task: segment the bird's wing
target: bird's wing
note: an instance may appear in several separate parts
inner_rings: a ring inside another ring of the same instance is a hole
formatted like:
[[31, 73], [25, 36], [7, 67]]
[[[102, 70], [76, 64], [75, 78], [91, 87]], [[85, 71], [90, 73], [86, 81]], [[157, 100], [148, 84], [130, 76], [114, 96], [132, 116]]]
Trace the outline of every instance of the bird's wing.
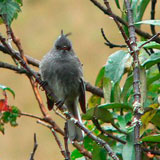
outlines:
[[51, 110], [53, 109], [54, 105], [54, 100], [53, 102], [52, 98], [50, 98], [47, 94], [46, 92], [47, 103], [48, 109]]
[[86, 104], [85, 91], [85, 87], [83, 79], [81, 77], [80, 82], [80, 92], [79, 101], [81, 108], [82, 112], [85, 113], [86, 113]]

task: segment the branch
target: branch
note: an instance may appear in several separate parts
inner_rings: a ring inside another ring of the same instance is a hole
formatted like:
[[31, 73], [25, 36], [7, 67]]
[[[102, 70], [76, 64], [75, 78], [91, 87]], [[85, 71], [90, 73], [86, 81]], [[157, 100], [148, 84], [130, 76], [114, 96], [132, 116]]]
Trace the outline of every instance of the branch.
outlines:
[[157, 34], [153, 36], [140, 46], [139, 45], [139, 50], [145, 45], [149, 43], [159, 36], [160, 34], [160, 32], [158, 33]]
[[65, 123], [64, 130], [65, 134], [64, 139], [65, 151], [66, 155], [65, 160], [70, 160], [70, 154], [68, 146], [68, 138], [69, 140], [68, 135], [68, 126], [66, 121]]
[[144, 152], [150, 152], [152, 154], [156, 155], [160, 155], [160, 150], [154, 150], [146, 148], [142, 148]]
[[108, 137], [113, 139], [114, 140], [119, 142], [123, 144], [126, 144], [126, 141], [123, 140], [118, 137], [116, 137], [116, 136], [105, 131], [100, 125], [97, 119], [93, 118], [95, 119], [92, 120], [97, 129], [103, 133], [101, 134], [104, 134], [108, 136]]
[[[103, 6], [98, 2], [96, 1], [98, 0], [89, 0], [97, 7], [105, 14], [109, 16], [111, 16], [111, 15], [110, 11]], [[152, 35], [148, 34], [148, 33], [141, 30], [137, 28], [135, 28], [135, 32], [139, 35], [148, 39], [152, 37]], [[117, 20], [119, 22], [124, 25], [128, 27], [128, 23], [118, 16], [114, 14], [114, 16]], [[160, 38], [156, 38], [155, 41], [159, 43], [160, 43]]]
[[126, 34], [125, 33], [124, 29], [123, 29], [118, 20], [114, 13], [112, 11], [109, 3], [108, 0], [104, 0], [104, 2], [105, 6], [106, 4], [107, 10], [109, 14], [113, 19], [115, 22], [123, 37], [125, 41], [125, 42], [130, 50], [131, 51], [133, 52], [133, 50], [129, 40]]
[[21, 68], [18, 67], [10, 64], [6, 63], [0, 61], [0, 68], [4, 68], [15, 71], [20, 74], [25, 74], [29, 75], [29, 71], [28, 73], [25, 69]]
[[[155, 9], [157, 1], [158, 0], [151, 0], [151, 14], [150, 12], [151, 16], [151, 20], [154, 20], [155, 18]], [[156, 34], [155, 27], [154, 25], [150, 25], [151, 31], [154, 36]]]
[[104, 44], [108, 46], [110, 47], [108, 48], [113, 48], [117, 47], [122, 48], [126, 48], [128, 46], [124, 45], [117, 45], [110, 42], [107, 38], [103, 30], [103, 28], [101, 28], [101, 32], [103, 37], [106, 42]]
[[[86, 91], [91, 92], [91, 93], [101, 97], [104, 97], [103, 92], [103, 90], [97, 87], [93, 86], [88, 82], [85, 82], [86, 86]], [[31, 57], [27, 55], [25, 55], [26, 58], [28, 63], [36, 67], [40, 67], [39, 66], [40, 61]], [[2, 52], [10, 55], [10, 53], [8, 49], [2, 45], [0, 43], [0, 51], [2, 51]], [[15, 70], [11, 68], [15, 68], [13, 67], [3, 67], [8, 69]], [[15, 54], [19, 55], [19, 52], [18, 51], [14, 51]], [[19, 72], [18, 73], [22, 71], [17, 67], [17, 69], [15, 69]], [[30, 72], [27, 72], [27, 69], [26, 72], [28, 73]]]
[[81, 123], [77, 120], [71, 116], [72, 115], [67, 112], [64, 112], [64, 116], [65, 115], [67, 119], [71, 120], [74, 124], [83, 130], [84, 132], [85, 133], [93, 140], [98, 144], [102, 146], [108, 153], [111, 158], [115, 160], [119, 160], [119, 159], [116, 155], [115, 153], [110, 147], [107, 142], [106, 142], [102, 139], [101, 139], [93, 134], [94, 133], [91, 133], [89, 129], [88, 129]]
[[56, 143], [57, 143], [61, 153], [64, 158], [66, 158], [65, 152], [59, 139], [55, 131], [52, 126], [49, 125], [41, 121], [37, 121], [37, 123], [42, 125], [50, 129], [56, 141]]
[[36, 136], [35, 132], [34, 134], [34, 145], [33, 150], [29, 159], [30, 160], [34, 160], [34, 156], [38, 146]]
[[135, 33], [135, 29], [133, 20], [132, 13], [130, 5], [130, 2], [127, 0], [125, 0], [126, 10], [127, 8], [128, 21], [129, 39], [130, 37], [131, 46], [133, 49], [132, 58], [133, 56], [133, 81], [134, 99], [133, 105], [134, 111], [134, 119], [132, 123], [132, 124], [134, 127], [134, 136], [135, 154], [135, 159], [137, 160], [141, 160], [141, 152], [140, 135], [140, 126], [141, 122], [140, 120], [141, 116], [143, 113], [143, 108], [141, 105], [141, 100], [140, 83], [140, 66], [139, 59], [138, 54], [139, 56], [139, 50], [137, 50], [137, 47]]
[[[26, 58], [28, 62], [28, 64], [30, 64], [34, 66], [39, 67], [39, 65], [40, 61], [31, 57], [27, 55], [25, 55]], [[10, 56], [10, 52], [9, 51], [4, 45], [0, 44], [0, 51], [1, 51], [6, 54], [9, 54]], [[21, 54], [19, 52], [14, 50], [14, 52], [17, 54]]]

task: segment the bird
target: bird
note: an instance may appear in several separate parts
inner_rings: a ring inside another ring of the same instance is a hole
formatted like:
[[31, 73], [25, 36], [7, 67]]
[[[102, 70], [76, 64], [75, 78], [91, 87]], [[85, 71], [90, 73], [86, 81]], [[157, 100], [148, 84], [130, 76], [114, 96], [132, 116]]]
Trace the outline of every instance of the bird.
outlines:
[[[86, 113], [86, 105], [85, 86], [82, 68], [82, 65], [79, 59], [76, 55], [73, 49], [71, 41], [68, 38], [69, 33], [65, 35], [62, 30], [60, 35], [55, 42], [53, 47], [42, 59], [40, 63], [40, 75], [43, 81], [43, 82], [48, 83], [47, 84], [53, 93], [57, 96], [59, 100], [56, 104], [61, 105], [65, 104], [67, 107], [68, 111], [74, 118], [80, 122], [82, 122], [78, 105], [79, 102], [81, 109], [83, 113]], [[76, 141], [80, 142], [83, 141], [84, 137], [84, 133], [80, 128], [76, 126], [72, 120], [67, 120], [68, 135], [71, 142], [72, 141]], [[51, 110], [53, 109], [54, 103], [53, 99], [47, 96], [47, 99], [48, 109]]]

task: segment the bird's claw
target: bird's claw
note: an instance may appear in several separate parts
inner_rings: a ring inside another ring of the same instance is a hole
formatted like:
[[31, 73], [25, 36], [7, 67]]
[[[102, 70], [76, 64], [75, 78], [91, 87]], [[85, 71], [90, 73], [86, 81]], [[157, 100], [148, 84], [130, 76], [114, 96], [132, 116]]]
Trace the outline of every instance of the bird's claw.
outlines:
[[43, 89], [47, 84], [47, 82], [46, 81], [42, 81], [38, 84], [40, 84], [39, 89], [41, 89], [43, 91], [45, 89]]

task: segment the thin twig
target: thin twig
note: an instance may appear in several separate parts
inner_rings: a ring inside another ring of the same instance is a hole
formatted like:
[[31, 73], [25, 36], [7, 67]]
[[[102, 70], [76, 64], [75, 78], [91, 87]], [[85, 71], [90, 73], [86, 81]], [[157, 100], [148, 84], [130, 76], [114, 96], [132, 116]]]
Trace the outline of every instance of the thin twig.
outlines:
[[145, 45], [149, 43], [159, 36], [160, 34], [160, 32], [158, 33], [151, 38], [149, 39], [144, 43], [140, 46], [139, 45], [139, 49], [140, 49]]
[[61, 153], [65, 159], [65, 156], [66, 158], [65, 152], [61, 143], [58, 136], [52, 126], [45, 123], [41, 121], [37, 121], [37, 123], [42, 125], [50, 129], [56, 141], [56, 143], [57, 143]]
[[21, 116], [25, 116], [37, 119], [43, 121], [44, 121], [44, 118], [42, 118], [32, 114], [21, 112], [20, 113]]
[[[151, 0], [151, 14], [150, 12], [151, 16], [151, 20], [154, 20], [155, 18], [155, 9], [157, 1], [158, 0]], [[151, 31], [154, 36], [156, 34], [155, 27], [154, 25], [150, 25]]]
[[116, 131], [118, 131], [123, 134], [127, 135], [127, 133], [119, 128], [115, 123], [111, 123], [114, 128], [118, 130]]
[[65, 152], [66, 154], [65, 160], [70, 160], [70, 154], [68, 146], [68, 142], [69, 138], [68, 137], [68, 127], [67, 122], [65, 122], [64, 131], [65, 134], [64, 139]]
[[106, 42], [104, 44], [108, 46], [110, 47], [108, 48], [113, 48], [117, 47], [122, 48], [126, 48], [128, 46], [124, 45], [119, 45], [111, 43], [107, 38], [103, 30], [103, 28], [101, 28], [101, 32], [103, 37]]
[[6, 63], [0, 61], [0, 68], [4, 68], [15, 71], [20, 74], [27, 74], [27, 75], [30, 73], [25, 70], [26, 69], [20, 68], [19, 67]]
[[112, 17], [115, 22], [123, 37], [124, 38], [125, 42], [130, 50], [131, 51], [133, 51], [133, 49], [127, 36], [125, 33], [124, 29], [123, 29], [118, 20], [114, 13], [112, 11], [109, 3], [108, 0], [104, 0], [104, 3], [106, 6], [110, 16]]
[[[110, 11], [103, 6], [96, 0], [89, 0], [97, 7], [105, 14], [109, 16], [111, 16], [111, 15]], [[138, 28], [135, 28], [136, 33], [139, 35], [148, 39], [152, 37], [152, 35], [148, 34], [150, 33], [145, 32]], [[127, 26], [128, 28], [128, 23], [125, 21], [120, 17], [114, 14], [114, 16], [117, 20], [119, 22], [123, 25]], [[156, 38], [155, 41], [159, 43], [160, 43], [160, 38]]]
[[142, 148], [144, 152], [150, 152], [152, 154], [156, 155], [160, 155], [160, 150], [154, 150], [146, 148]]
[[106, 142], [102, 139], [96, 136], [92, 133], [91, 133], [89, 129], [88, 129], [81, 123], [77, 120], [71, 116], [72, 115], [67, 112], [64, 112], [65, 115], [67, 119], [71, 120], [71, 122], [72, 120], [74, 124], [80, 128], [93, 140], [98, 144], [102, 146], [108, 153], [111, 158], [115, 160], [119, 160], [119, 159], [115, 153], [110, 147], [107, 143], [108, 142]]
[[34, 160], [34, 156], [38, 146], [37, 141], [36, 134], [34, 132], [34, 145], [33, 150], [29, 159], [30, 160]]
[[99, 131], [101, 131], [101, 133], [109, 137], [109, 138], [113, 138], [112, 139], [119, 142], [123, 144], [126, 144], [126, 141], [123, 140], [118, 137], [116, 137], [116, 136], [105, 131], [100, 125], [97, 119], [93, 118], [95, 119], [92, 120], [94, 124]]

